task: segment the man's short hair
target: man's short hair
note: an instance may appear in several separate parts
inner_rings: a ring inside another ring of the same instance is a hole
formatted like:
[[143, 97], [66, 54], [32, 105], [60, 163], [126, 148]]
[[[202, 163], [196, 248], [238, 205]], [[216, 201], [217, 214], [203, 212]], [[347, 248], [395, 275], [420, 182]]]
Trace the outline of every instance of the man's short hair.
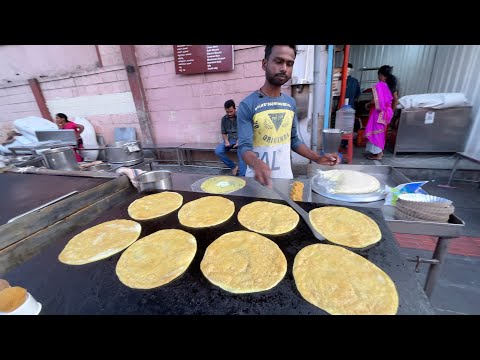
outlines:
[[[265, 59], [269, 60], [268, 59], [271, 54], [272, 50], [275, 45], [266, 45], [265, 48]], [[297, 52], [296, 45], [285, 45], [288, 46], [294, 50], [295, 58], [297, 54]]]
[[234, 100], [231, 99], [227, 100], [224, 104], [224, 108], [227, 109], [232, 107], [235, 108], [235, 104]]
[[353, 70], [353, 65], [350, 63], [348, 63], [348, 68], [352, 68]]

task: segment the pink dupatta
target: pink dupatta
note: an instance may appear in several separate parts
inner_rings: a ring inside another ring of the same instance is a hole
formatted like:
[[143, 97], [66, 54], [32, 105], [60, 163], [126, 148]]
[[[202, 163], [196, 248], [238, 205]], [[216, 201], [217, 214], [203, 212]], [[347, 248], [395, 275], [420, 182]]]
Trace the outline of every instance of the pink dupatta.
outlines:
[[392, 102], [393, 96], [388, 87], [387, 83], [380, 81], [372, 88], [375, 104], [375, 108], [371, 110], [369, 119], [365, 131], [365, 137], [376, 146], [382, 149], [385, 147], [386, 131], [387, 127], [393, 116]]

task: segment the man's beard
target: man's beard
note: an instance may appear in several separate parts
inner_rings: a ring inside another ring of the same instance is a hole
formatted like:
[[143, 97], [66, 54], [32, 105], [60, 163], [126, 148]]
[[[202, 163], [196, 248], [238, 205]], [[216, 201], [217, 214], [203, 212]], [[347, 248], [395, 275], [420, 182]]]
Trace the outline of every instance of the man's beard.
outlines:
[[272, 74], [267, 71], [266, 76], [267, 81], [272, 84], [278, 86], [284, 85], [290, 79], [285, 73], [285, 78], [279, 77], [278, 76], [282, 74]]

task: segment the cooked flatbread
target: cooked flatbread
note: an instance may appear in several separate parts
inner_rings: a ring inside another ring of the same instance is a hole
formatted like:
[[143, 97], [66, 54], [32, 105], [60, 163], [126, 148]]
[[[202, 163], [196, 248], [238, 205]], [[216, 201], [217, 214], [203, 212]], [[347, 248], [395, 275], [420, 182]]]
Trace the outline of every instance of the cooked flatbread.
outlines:
[[118, 262], [116, 268], [116, 273], [122, 283], [129, 287], [137, 289], [150, 289], [165, 285], [184, 273], [194, 258], [197, 248], [196, 240], [194, 236], [184, 231], [175, 229], [167, 229], [158, 231], [137, 241], [123, 253]]
[[71, 265], [80, 265], [89, 263], [109, 257], [123, 250], [132, 244], [140, 236], [141, 230], [141, 225], [135, 221], [129, 220], [114, 220], [105, 222], [90, 228], [73, 237], [67, 244], [58, 257], [60, 262]]
[[201, 228], [208, 227], [220, 224], [228, 220], [234, 214], [235, 207], [233, 202], [225, 198], [218, 196], [206, 196], [185, 204], [179, 211], [178, 216], [180, 223], [185, 226], [193, 228]]
[[310, 220], [315, 229], [329, 241], [336, 244], [353, 248], [363, 248], [376, 243], [381, 240], [382, 236], [381, 232], [376, 222], [369, 217], [357, 211], [342, 207], [325, 206], [311, 210], [309, 213]]
[[341, 247], [332, 245], [314, 244], [306, 247], [299, 251], [295, 258], [293, 268], [293, 274], [296, 286], [303, 298], [314, 305], [333, 315], [396, 315], [399, 303], [399, 297], [394, 283], [386, 273], [365, 258]]
[[149, 195], [136, 200], [129, 205], [128, 212], [129, 216], [136, 220], [150, 220], [170, 213], [180, 208], [183, 202], [183, 196], [176, 192], [170, 192], [166, 191], [160, 193]]
[[290, 207], [285, 205], [263, 201], [256, 201], [242, 207], [238, 214], [238, 219], [241, 225], [252, 231], [264, 234], [273, 235], [284, 234], [294, 229], [297, 225], [299, 221], [299, 215]]
[[287, 267], [287, 260], [277, 244], [263, 236], [250, 231], [235, 231], [221, 236], [208, 246], [200, 266], [201, 271], [210, 282], [229, 292], [236, 293], [249, 293], [269, 290], [279, 283], [285, 275]]
[[8, 287], [0, 291], [0, 312], [8, 313], [13, 311], [20, 307], [27, 299], [27, 292], [25, 288], [19, 287]]
[[225, 194], [233, 192], [242, 189], [246, 184], [246, 180], [232, 176], [215, 176], [217, 177], [212, 177], [204, 181], [201, 185], [201, 189], [207, 193], [218, 194]]
[[380, 183], [377, 178], [371, 175], [357, 171], [351, 170], [331, 170], [323, 172], [323, 177], [336, 183], [329, 191], [333, 193], [344, 194], [361, 194], [375, 192], [380, 188]]

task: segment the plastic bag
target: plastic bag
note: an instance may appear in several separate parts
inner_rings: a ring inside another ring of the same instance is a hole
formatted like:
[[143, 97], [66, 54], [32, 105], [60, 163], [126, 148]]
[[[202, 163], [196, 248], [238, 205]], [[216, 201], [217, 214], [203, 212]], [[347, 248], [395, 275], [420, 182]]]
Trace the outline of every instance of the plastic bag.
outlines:
[[391, 206], [396, 206], [396, 203], [400, 194], [410, 193], [427, 194], [421, 187], [429, 181], [423, 181], [421, 182], [413, 182], [409, 183], [401, 184], [393, 188], [386, 185], [385, 190], [387, 193], [384, 204]]

